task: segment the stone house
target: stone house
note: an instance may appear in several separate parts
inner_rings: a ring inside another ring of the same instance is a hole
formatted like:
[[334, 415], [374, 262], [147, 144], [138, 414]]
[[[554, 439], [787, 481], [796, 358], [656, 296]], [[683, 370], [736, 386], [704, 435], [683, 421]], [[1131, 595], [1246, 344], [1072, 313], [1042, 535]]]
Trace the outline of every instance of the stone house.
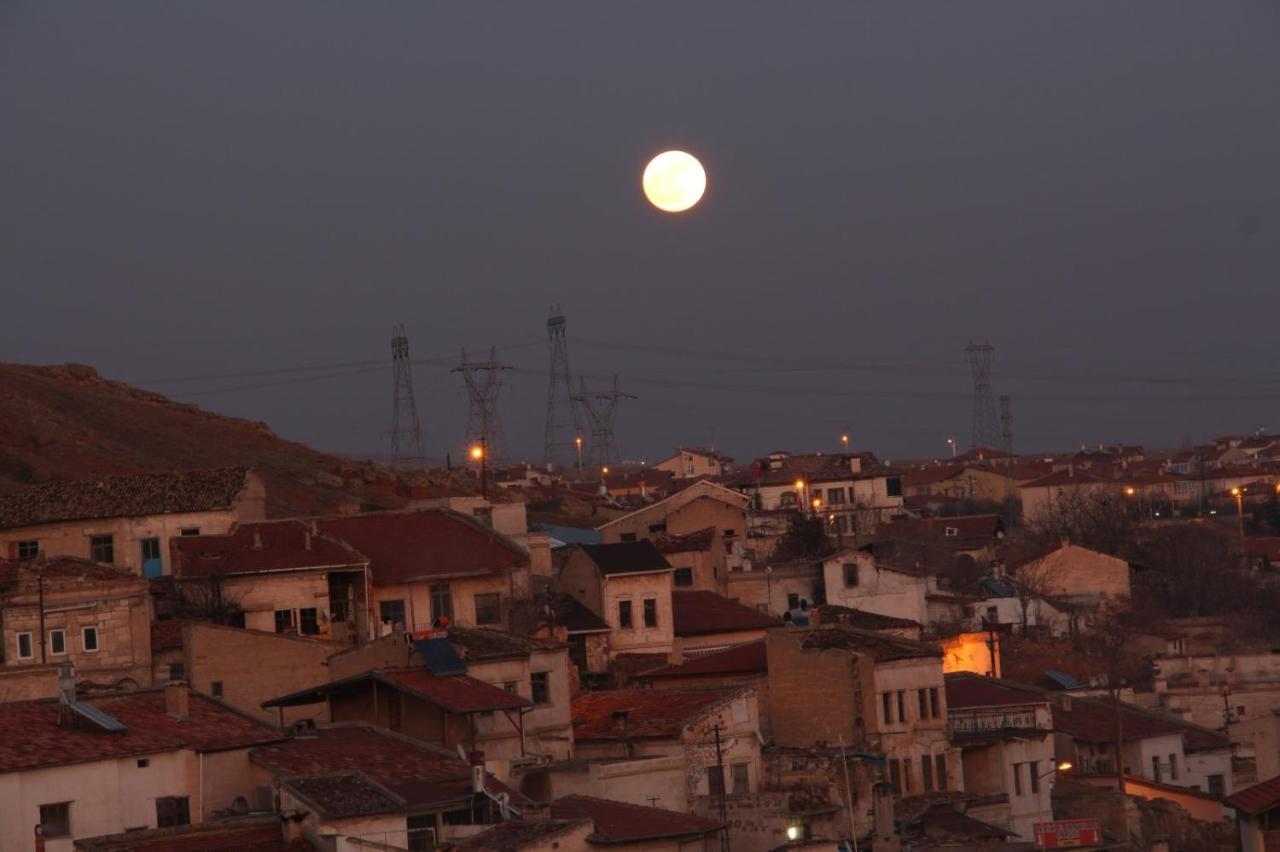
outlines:
[[1106, 600], [1127, 600], [1131, 592], [1131, 570], [1128, 561], [1064, 541], [1047, 551], [1038, 553], [1004, 564], [1004, 573], [1016, 576], [1022, 570], [1034, 572], [1040, 577], [1045, 589], [1044, 596], [1052, 601], [1056, 599], [1073, 607], [1093, 609]]
[[612, 628], [601, 617], [568, 593], [550, 593], [547, 598], [544, 621], [531, 632], [542, 638], [562, 638], [568, 645], [570, 661], [577, 671], [576, 677], [571, 679], [575, 689], [592, 679], [601, 680], [609, 672], [609, 653]]
[[0, 497], [0, 555], [23, 559], [42, 553], [51, 556], [69, 556], [119, 566], [141, 576], [156, 577], [170, 573], [169, 544], [176, 537], [206, 533], [225, 533], [238, 523], [262, 520], [265, 516], [265, 488], [259, 475], [243, 468], [109, 477], [93, 480], [54, 481]]
[[[1280, 775], [1280, 709], [1273, 709], [1270, 713], [1228, 725], [1228, 732], [1236, 748], [1236, 788]], [[1246, 784], [1239, 783], [1246, 778]], [[1241, 767], [1247, 771], [1241, 773]]]
[[1280, 776], [1270, 778], [1236, 793], [1226, 800], [1226, 804], [1236, 810], [1239, 827], [1240, 847], [1242, 852], [1268, 852], [1280, 847]]
[[[722, 788], [726, 796], [748, 795], [760, 786], [760, 731], [757, 697], [748, 686], [725, 689], [684, 689], [674, 690], [630, 689], [582, 693], [573, 700], [573, 717], [577, 759], [592, 761], [640, 760], [648, 758], [674, 758], [684, 767], [684, 783], [664, 793], [660, 803], [675, 810], [690, 811], [718, 796]], [[642, 774], [634, 787], [619, 798], [634, 802], [645, 793]], [[716, 751], [717, 727], [723, 775], [719, 774]], [[665, 764], [655, 760], [658, 770], [665, 769]]]
[[745, 563], [742, 570], [732, 570], [728, 576], [726, 596], [769, 615], [781, 617], [784, 613], [800, 609], [802, 603], [807, 607], [825, 602], [825, 593], [822, 563], [813, 559], [760, 564]]
[[1008, 813], [999, 823], [1025, 841], [1034, 841], [1034, 823], [1053, 820], [1051, 796], [1057, 774], [1054, 756], [1053, 717], [1049, 700], [1042, 692], [994, 679], [971, 674], [947, 674], [946, 679], [948, 717], [952, 742], [961, 752], [964, 791], [978, 794], [1005, 794], [1008, 798]]
[[726, 585], [724, 540], [720, 531], [713, 527], [707, 527], [702, 530], [682, 535], [657, 534], [651, 537], [658, 549], [673, 567], [673, 587], [679, 590], [701, 590], [723, 593]]
[[871, 613], [912, 621], [922, 624], [929, 622], [926, 595], [929, 591], [929, 579], [925, 572], [878, 561], [872, 554], [860, 550], [846, 549], [824, 559], [822, 563], [825, 602]]
[[[475, 734], [474, 748], [484, 752], [491, 771], [506, 780], [511, 762], [534, 762], [568, 759], [573, 753], [571, 710], [572, 684], [567, 647], [563, 642], [533, 638], [492, 629], [451, 627], [446, 638], [465, 665], [467, 676], [527, 702], [515, 728], [502, 711], [474, 716]], [[376, 669], [429, 667], [418, 648], [393, 635], [363, 646], [340, 651], [327, 659], [328, 676], [337, 681]]]
[[658, 667], [638, 674], [634, 677], [641, 685], [656, 689], [715, 689], [749, 687], [756, 692], [761, 731], [767, 740], [771, 734], [768, 693], [769, 683], [765, 640], [764, 638], [691, 657], [679, 663]]
[[160, 826], [177, 826], [209, 819], [219, 813], [260, 804], [248, 759], [249, 749], [279, 740], [281, 733], [181, 686], [80, 700], [68, 686], [62, 699], [0, 703], [0, 727], [22, 735], [0, 738], [0, 847], [15, 852], [35, 852], [37, 845], [32, 826], [42, 825], [46, 852], [70, 852], [76, 839]]
[[226, 534], [183, 537], [171, 541], [171, 566], [181, 594], [196, 605], [216, 599], [240, 611], [243, 628], [350, 642], [367, 641], [375, 636], [377, 622], [369, 617], [371, 580], [369, 559], [346, 543], [319, 532], [317, 523], [295, 520], [241, 524]]
[[620, 655], [641, 655], [668, 657], [673, 647], [672, 568], [650, 540], [598, 545], [578, 545], [571, 550], [554, 582], [558, 591], [572, 595], [607, 622], [611, 630], [609, 655], [612, 661]]
[[1086, 470], [1072, 466], [1020, 484], [1018, 488], [1018, 494], [1022, 504], [1022, 515], [1025, 520], [1031, 521], [1052, 512], [1061, 502], [1092, 495], [1114, 495], [1116, 502], [1116, 511], [1126, 511], [1122, 501], [1121, 485], [1117, 482], [1105, 479]]
[[440, 748], [406, 736], [362, 724], [326, 726], [251, 751], [256, 783], [276, 792], [279, 813], [299, 818], [302, 839], [333, 852], [359, 852], [373, 848], [422, 852], [470, 836], [520, 810], [525, 800], [485, 771], [483, 762], [476, 756], [464, 763], [453, 748]]
[[1156, 694], [1163, 709], [1203, 727], [1214, 728], [1270, 715], [1280, 704], [1280, 655], [1267, 650], [1255, 649], [1252, 653], [1161, 655], [1154, 660]]
[[959, 789], [962, 781], [958, 752], [947, 740], [945, 684], [941, 649], [936, 646], [834, 624], [807, 629], [791, 628], [771, 630], [767, 639], [770, 717], [775, 744], [801, 747], [842, 742], [857, 750], [882, 753], [886, 760], [885, 778], [897, 796]]
[[[148, 581], [127, 570], [74, 557], [37, 557], [21, 560], [0, 560], [0, 669], [19, 674], [34, 667], [71, 664], [79, 677], [101, 684], [137, 688], [152, 685], [150, 630], [152, 607]], [[44, 685], [34, 690], [18, 689], [20, 695], [46, 697], [57, 693], [49, 678], [40, 678]]]

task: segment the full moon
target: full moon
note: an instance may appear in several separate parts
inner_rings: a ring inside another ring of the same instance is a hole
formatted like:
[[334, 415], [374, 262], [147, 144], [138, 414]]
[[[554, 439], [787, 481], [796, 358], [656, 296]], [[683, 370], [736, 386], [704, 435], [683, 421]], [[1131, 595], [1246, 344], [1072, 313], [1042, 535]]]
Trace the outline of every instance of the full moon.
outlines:
[[700, 162], [692, 155], [682, 151], [673, 150], [659, 154], [651, 160], [644, 171], [642, 183], [644, 193], [651, 204], [666, 212], [682, 212], [695, 206], [703, 195], [706, 187], [706, 174]]

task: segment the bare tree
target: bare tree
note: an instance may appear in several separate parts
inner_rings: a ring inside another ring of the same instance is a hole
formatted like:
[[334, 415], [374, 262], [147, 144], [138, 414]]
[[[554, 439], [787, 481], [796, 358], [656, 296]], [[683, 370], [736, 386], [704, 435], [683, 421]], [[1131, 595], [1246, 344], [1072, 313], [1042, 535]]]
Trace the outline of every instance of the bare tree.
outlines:
[[1149, 672], [1150, 663], [1135, 654], [1133, 640], [1141, 627], [1139, 614], [1122, 604], [1111, 604], [1097, 611], [1090, 619], [1090, 628], [1083, 640], [1085, 649], [1089, 655], [1101, 668], [1106, 681], [1105, 688], [1114, 711], [1114, 735], [1113, 748], [1118, 789], [1122, 794], [1125, 789], [1123, 747], [1123, 719], [1121, 693], [1129, 683], [1143, 681]]
[[1028, 537], [1043, 543], [1056, 543], [1064, 540], [1094, 550], [1113, 555], [1123, 555], [1131, 539], [1133, 524], [1126, 506], [1117, 489], [1100, 486], [1063, 492], [1049, 505], [1027, 521], [1025, 527]]
[[224, 587], [224, 577], [215, 573], [203, 579], [184, 581], [176, 585], [173, 606], [174, 615], [180, 618], [207, 621], [217, 624], [230, 625], [243, 622], [242, 595], [227, 592]]
[[1044, 556], [1027, 562], [1008, 574], [1005, 581], [1019, 603], [1021, 614], [1021, 631], [1024, 636], [1028, 634], [1029, 609], [1032, 603], [1041, 600], [1053, 591], [1057, 584], [1056, 579], [1057, 570]]

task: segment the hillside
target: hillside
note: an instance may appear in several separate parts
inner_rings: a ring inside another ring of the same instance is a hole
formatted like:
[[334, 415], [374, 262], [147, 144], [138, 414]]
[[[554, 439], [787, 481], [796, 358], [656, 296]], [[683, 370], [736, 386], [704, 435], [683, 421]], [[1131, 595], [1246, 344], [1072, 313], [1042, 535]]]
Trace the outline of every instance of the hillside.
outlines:
[[252, 467], [266, 479], [269, 515], [284, 516], [351, 510], [356, 503], [366, 508], [402, 506], [411, 484], [415, 494], [425, 495], [445, 485], [416, 474], [412, 483], [384, 466], [326, 454], [276, 436], [264, 423], [223, 416], [100, 376], [93, 368], [82, 365], [37, 366], [0, 364], [0, 492], [16, 492], [29, 485], [54, 479], [75, 479], [153, 471], [239, 466]]

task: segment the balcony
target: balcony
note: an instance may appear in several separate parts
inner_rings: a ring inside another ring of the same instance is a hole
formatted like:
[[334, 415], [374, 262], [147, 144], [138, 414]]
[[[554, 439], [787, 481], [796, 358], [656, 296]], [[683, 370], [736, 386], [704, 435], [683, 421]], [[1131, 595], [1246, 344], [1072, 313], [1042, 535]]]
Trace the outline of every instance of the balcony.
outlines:
[[1051, 721], [1047, 713], [1038, 714], [1035, 705], [1002, 709], [962, 710], [949, 710], [948, 715], [949, 726], [953, 735], [962, 737], [1000, 734], [1007, 732], [1035, 730], [1051, 731]]

